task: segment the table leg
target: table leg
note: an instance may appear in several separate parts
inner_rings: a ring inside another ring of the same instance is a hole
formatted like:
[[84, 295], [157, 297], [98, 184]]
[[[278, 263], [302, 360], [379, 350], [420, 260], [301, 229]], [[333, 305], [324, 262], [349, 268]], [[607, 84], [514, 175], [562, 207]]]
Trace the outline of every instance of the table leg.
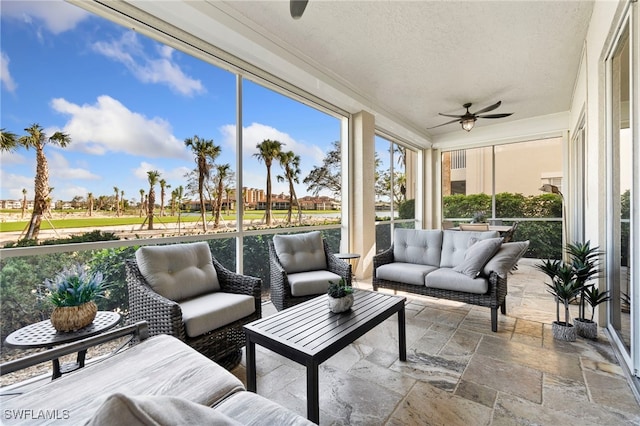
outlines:
[[318, 371], [318, 363], [314, 361], [310, 361], [307, 365], [307, 419], [319, 425], [319, 394]]
[[60, 362], [58, 358], [56, 358], [52, 360], [52, 365], [53, 371], [52, 376], [52, 380], [54, 380], [60, 377], [61, 377], [62, 374], [60, 368]]
[[79, 367], [80, 368], [84, 367], [85, 363], [86, 356], [87, 350], [82, 350], [77, 353], [77, 363]]
[[400, 361], [406, 361], [407, 358], [406, 353], [406, 338], [405, 315], [405, 309], [404, 304], [398, 312], [398, 321], [399, 343], [399, 357]]
[[257, 392], [256, 367], [255, 350], [255, 343], [250, 340], [249, 336], [247, 336], [246, 347], [246, 363], [247, 385], [247, 390], [253, 392]]

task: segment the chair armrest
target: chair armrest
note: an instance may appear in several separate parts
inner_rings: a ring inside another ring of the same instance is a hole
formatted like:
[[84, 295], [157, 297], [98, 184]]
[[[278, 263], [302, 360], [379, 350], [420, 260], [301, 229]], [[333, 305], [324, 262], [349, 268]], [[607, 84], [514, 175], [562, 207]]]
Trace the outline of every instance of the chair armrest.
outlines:
[[260, 278], [239, 274], [226, 268], [216, 259], [212, 258], [213, 263], [216, 271], [222, 292], [248, 295], [253, 297], [256, 301], [256, 309], [260, 315], [261, 312], [261, 301], [262, 281]]
[[391, 247], [384, 251], [375, 255], [373, 258], [373, 265], [374, 271], [380, 266], [394, 262], [393, 245]]
[[338, 258], [331, 252], [327, 242], [323, 238], [323, 242], [326, 256], [328, 270], [343, 277], [348, 286], [352, 286], [352, 268], [351, 264], [342, 260]]
[[129, 310], [128, 323], [134, 323], [140, 321], [148, 321], [150, 335], [167, 334], [174, 336], [184, 341], [186, 335], [183, 322], [181, 309], [178, 303], [164, 297], [153, 291], [144, 278], [134, 260], [126, 260], [125, 265], [126, 278], [129, 294]]

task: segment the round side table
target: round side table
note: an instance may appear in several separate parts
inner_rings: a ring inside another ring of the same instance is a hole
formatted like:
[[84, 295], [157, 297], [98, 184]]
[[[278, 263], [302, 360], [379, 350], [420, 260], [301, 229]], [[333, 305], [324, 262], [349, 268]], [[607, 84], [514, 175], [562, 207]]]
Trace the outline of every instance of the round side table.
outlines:
[[361, 255], [357, 253], [338, 253], [334, 255], [340, 259], [349, 263], [352, 265], [352, 282], [357, 283], [356, 275], [355, 272]]
[[[72, 332], [58, 332], [52, 325], [49, 319], [23, 327], [11, 333], [5, 340], [7, 347], [24, 349], [33, 348], [45, 348], [49, 349], [55, 346], [69, 343], [100, 334], [116, 326], [120, 320], [120, 314], [108, 311], [98, 311], [94, 320], [91, 324], [79, 330]], [[76, 362], [60, 365], [59, 359], [52, 360], [53, 368], [52, 380], [57, 378], [64, 374], [85, 366], [86, 350], [78, 351]]]

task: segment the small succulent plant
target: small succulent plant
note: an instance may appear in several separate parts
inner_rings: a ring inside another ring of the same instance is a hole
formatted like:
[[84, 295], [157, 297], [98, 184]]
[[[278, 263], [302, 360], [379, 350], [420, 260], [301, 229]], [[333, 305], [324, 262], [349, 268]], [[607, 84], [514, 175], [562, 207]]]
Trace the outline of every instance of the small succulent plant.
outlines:
[[48, 298], [55, 307], [62, 307], [79, 306], [85, 303], [93, 301], [103, 296], [106, 288], [103, 284], [103, 277], [102, 273], [98, 272], [91, 274], [84, 265], [78, 264], [66, 268], [52, 279], [45, 279], [44, 283], [48, 291]]
[[327, 293], [330, 297], [337, 298], [341, 298], [353, 293], [353, 288], [346, 284], [345, 280], [342, 278], [337, 282], [329, 281], [329, 285]]

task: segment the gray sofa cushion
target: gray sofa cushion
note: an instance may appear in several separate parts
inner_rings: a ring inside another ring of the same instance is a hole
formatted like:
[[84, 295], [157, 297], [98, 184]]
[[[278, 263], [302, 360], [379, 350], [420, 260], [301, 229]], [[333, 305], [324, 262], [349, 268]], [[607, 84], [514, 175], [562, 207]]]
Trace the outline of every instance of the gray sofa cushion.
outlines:
[[255, 312], [255, 299], [249, 295], [218, 292], [208, 294], [179, 303], [182, 313], [182, 318], [185, 325], [186, 334], [190, 337], [196, 337], [231, 323], [247, 316]]
[[466, 231], [444, 230], [443, 233], [442, 249], [441, 258], [439, 266], [441, 267], [452, 268], [458, 265], [464, 261], [464, 256], [470, 245], [469, 242], [472, 237], [480, 240], [499, 237], [499, 233], [495, 231], [478, 232], [474, 231]]
[[396, 228], [394, 231], [394, 241], [393, 245], [394, 261], [398, 262], [427, 265], [435, 266], [439, 266], [442, 247], [442, 230], [421, 230]]
[[489, 285], [488, 279], [481, 277], [473, 278], [448, 268], [441, 268], [432, 272], [425, 277], [425, 283], [427, 287], [478, 294], [483, 294], [488, 291]]
[[292, 273], [321, 270], [327, 269], [326, 256], [322, 239], [322, 235], [318, 230], [313, 232], [291, 235], [275, 235], [273, 238], [274, 247], [279, 260], [285, 270], [288, 274]]
[[232, 426], [243, 424], [209, 407], [186, 400], [178, 397], [158, 395], [133, 395], [129, 396], [121, 393], [116, 393], [109, 396], [99, 408], [90, 421], [85, 424], [89, 426], [119, 426], [123, 425], [132, 426], [188, 425], [209, 425]]
[[221, 290], [217, 274], [212, 262], [211, 252], [207, 243], [202, 242], [183, 244], [174, 244], [162, 246], [145, 246], [138, 249], [135, 254], [137, 264], [140, 271], [147, 282], [155, 292], [171, 300], [179, 302], [186, 299]]
[[229, 417], [240, 422], [244, 425], [266, 425], [289, 426], [299, 426], [314, 425], [314, 423], [268, 399], [252, 392], [244, 391], [237, 393], [214, 406], [215, 410], [225, 414]]
[[424, 280], [424, 276], [439, 268], [434, 266], [400, 262], [395, 262], [379, 266], [375, 272], [377, 278], [382, 279], [423, 286], [425, 282]]
[[522, 241], [503, 243], [497, 252], [485, 265], [483, 269], [484, 275], [489, 276], [491, 272], [495, 272], [502, 278], [506, 278], [510, 270], [516, 265], [519, 260], [525, 253], [529, 245], [529, 240], [525, 241]]
[[288, 279], [291, 290], [292, 296], [304, 296], [327, 293], [329, 281], [338, 281], [342, 278], [336, 274], [326, 270], [317, 271], [301, 272], [293, 274], [288, 274]]
[[487, 262], [498, 250], [502, 242], [502, 238], [491, 238], [483, 240], [476, 240], [472, 238], [470, 242], [476, 241], [465, 251], [464, 261], [453, 268], [454, 271], [464, 274], [472, 278], [477, 277], [483, 267]]

